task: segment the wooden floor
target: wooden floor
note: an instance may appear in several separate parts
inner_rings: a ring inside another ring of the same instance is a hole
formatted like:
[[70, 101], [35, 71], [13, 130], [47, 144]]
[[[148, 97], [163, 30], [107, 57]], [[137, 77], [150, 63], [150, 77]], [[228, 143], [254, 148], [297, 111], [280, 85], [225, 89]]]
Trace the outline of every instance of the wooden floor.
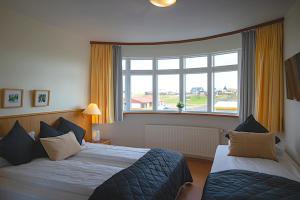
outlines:
[[201, 188], [203, 188], [204, 185], [207, 177], [210, 172], [212, 165], [212, 161], [200, 159], [190, 158], [186, 158], [187, 161], [193, 178], [193, 183], [200, 187]]

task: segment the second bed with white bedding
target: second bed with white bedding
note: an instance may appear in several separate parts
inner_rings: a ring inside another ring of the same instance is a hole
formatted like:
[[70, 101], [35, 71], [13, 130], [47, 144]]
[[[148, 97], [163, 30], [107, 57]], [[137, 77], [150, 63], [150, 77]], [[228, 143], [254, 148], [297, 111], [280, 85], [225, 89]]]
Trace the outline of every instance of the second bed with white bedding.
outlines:
[[250, 158], [242, 157], [228, 156], [229, 148], [228, 150], [228, 145], [219, 145], [216, 152], [213, 164], [211, 171], [212, 173], [217, 172], [235, 169], [244, 170], [263, 173], [273, 175], [284, 177], [293, 180], [300, 182], [300, 169], [298, 165], [290, 158], [286, 152], [282, 151], [277, 154], [278, 161], [256, 158]]
[[110, 178], [111, 176], [128, 167], [148, 152], [150, 149], [124, 147], [87, 143], [79, 154], [63, 161], [51, 161], [45, 158], [33, 160], [32, 162], [22, 165], [4, 167], [0, 169], [0, 199], [14, 199], [19, 200], [28, 199], [32, 199], [36, 200], [41, 199], [50, 200], [55, 199], [74, 200], [81, 199], [79, 200], [87, 199], [93, 193], [94, 189]]

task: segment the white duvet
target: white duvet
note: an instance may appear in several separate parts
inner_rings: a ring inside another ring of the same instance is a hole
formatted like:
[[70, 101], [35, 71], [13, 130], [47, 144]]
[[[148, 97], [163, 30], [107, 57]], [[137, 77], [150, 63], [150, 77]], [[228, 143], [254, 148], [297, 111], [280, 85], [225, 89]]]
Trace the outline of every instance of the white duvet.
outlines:
[[31, 199], [36, 200], [55, 200], [59, 199], [68, 200], [81, 200], [88, 199], [96, 187], [100, 185], [116, 173], [128, 167], [145, 154], [150, 149], [134, 148], [98, 144], [97, 144], [86, 143], [81, 152], [75, 156], [62, 161], [51, 161], [45, 158], [33, 160], [32, 162], [17, 166], [12, 166], [0, 168], [0, 200], [29, 200]]
[[228, 145], [219, 145], [216, 152], [211, 172], [216, 172], [234, 169], [244, 170], [257, 172], [269, 174], [283, 177], [300, 182], [300, 169], [298, 165], [290, 158], [286, 152], [282, 151], [277, 153], [277, 157], [278, 161], [256, 158], [248, 158], [242, 157], [228, 156], [229, 148], [228, 150]]

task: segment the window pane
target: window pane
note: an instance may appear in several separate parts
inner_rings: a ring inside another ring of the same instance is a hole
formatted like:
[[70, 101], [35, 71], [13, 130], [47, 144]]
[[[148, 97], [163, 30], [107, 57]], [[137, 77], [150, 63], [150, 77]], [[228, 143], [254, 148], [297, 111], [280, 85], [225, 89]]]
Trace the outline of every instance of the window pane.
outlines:
[[179, 101], [179, 75], [158, 75], [158, 110], [177, 110], [176, 105]]
[[153, 103], [152, 102], [152, 76], [140, 75], [142, 76], [131, 76], [131, 110], [152, 110]]
[[186, 90], [185, 98], [186, 102], [185, 103], [186, 111], [207, 111], [207, 76], [206, 72], [201, 74], [186, 74], [185, 77], [186, 84], [185, 85], [185, 92]]
[[170, 69], [179, 69], [179, 59], [160, 59], [162, 60], [158, 60], [158, 68], [159, 70]]
[[126, 60], [122, 60], [122, 70], [126, 70]]
[[195, 57], [185, 58], [185, 68], [201, 68], [206, 67], [208, 66], [207, 61], [207, 57], [205, 56], [201, 57]]
[[232, 71], [230, 72], [219, 72], [214, 74], [214, 111], [217, 112], [234, 113], [238, 113], [238, 72], [236, 71]]
[[130, 61], [131, 65], [131, 70], [152, 70], [153, 66], [153, 61], [151, 60], [132, 60]]
[[122, 82], [123, 86], [122, 84], [123, 90], [123, 110], [126, 111], [126, 100], [125, 87], [126, 89], [125, 82], [125, 77], [123, 74], [122, 78], [123, 84]]
[[238, 63], [238, 53], [236, 52], [232, 53], [231, 53], [216, 55], [214, 57], [214, 66], [220, 66], [237, 65]]

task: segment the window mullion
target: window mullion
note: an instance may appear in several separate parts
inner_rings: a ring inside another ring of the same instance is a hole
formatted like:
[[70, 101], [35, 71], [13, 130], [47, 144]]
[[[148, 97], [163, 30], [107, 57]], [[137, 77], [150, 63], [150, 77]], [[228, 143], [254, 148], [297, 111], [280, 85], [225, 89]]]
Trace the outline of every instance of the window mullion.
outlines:
[[207, 98], [208, 96], [207, 102], [208, 100], [207, 105], [207, 110], [208, 112], [212, 112], [213, 102], [213, 79], [212, 75], [213, 77], [212, 68], [212, 55], [208, 55], [208, 62], [207, 79]]
[[152, 108], [154, 112], [157, 111], [157, 105], [158, 101], [157, 96], [158, 98], [157, 85], [157, 59], [155, 58], [153, 58], [153, 66], [152, 81], [153, 79], [152, 84], [153, 84], [152, 89], [152, 98], [153, 108]]
[[185, 96], [184, 98], [185, 94], [184, 96], [185, 92], [184, 81], [184, 74], [183, 72], [184, 68], [184, 64], [183, 57], [178, 58], [180, 59], [180, 64], [179, 79], [180, 83], [179, 84], [179, 99], [181, 102], [185, 102]]
[[130, 111], [131, 103], [131, 80], [130, 67], [131, 69], [130, 63], [130, 59], [126, 59], [126, 68], [125, 85], [125, 90], [126, 106], [126, 111]]

